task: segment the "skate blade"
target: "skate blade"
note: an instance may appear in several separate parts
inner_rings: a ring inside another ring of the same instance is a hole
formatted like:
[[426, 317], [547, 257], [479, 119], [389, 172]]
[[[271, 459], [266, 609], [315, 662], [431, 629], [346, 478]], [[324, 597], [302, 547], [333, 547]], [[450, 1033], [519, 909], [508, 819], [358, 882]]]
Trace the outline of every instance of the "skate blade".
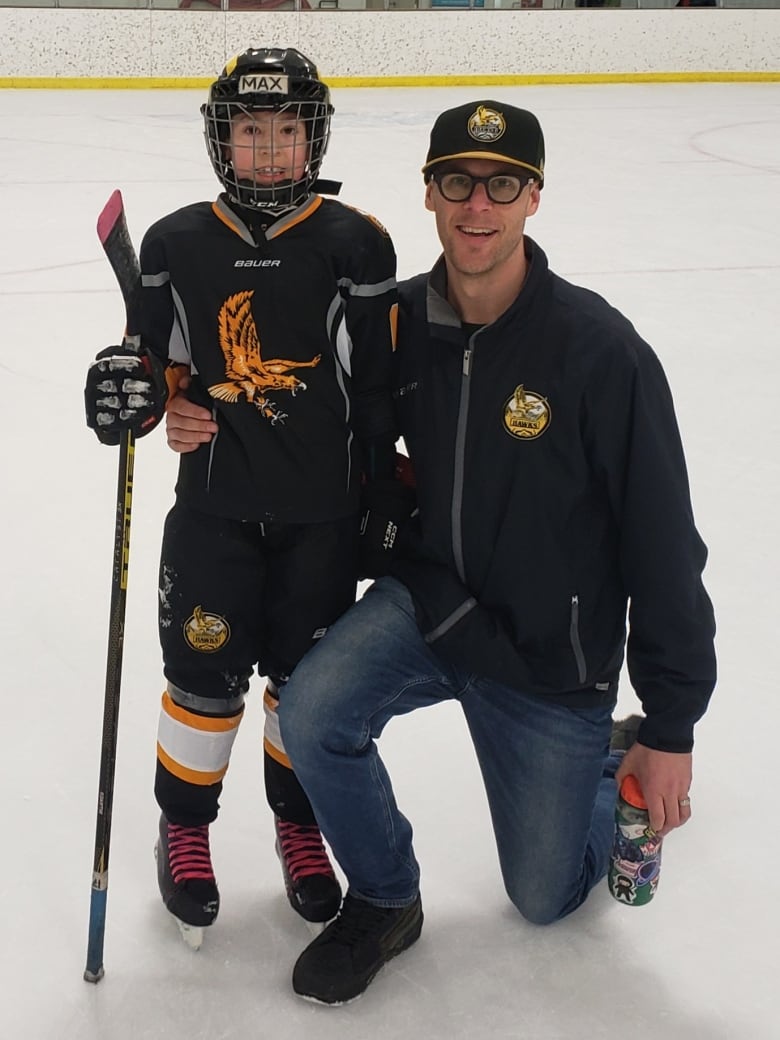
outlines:
[[203, 927], [190, 925], [174, 916], [177, 925], [182, 938], [187, 946], [194, 951], [200, 950], [203, 940], [203, 935], [204, 931]]

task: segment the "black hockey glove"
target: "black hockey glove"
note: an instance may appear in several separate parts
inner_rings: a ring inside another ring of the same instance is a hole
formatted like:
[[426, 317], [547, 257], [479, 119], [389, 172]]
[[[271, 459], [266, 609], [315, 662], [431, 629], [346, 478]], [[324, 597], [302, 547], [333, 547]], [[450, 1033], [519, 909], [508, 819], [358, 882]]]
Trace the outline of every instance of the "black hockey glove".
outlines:
[[85, 390], [86, 425], [95, 431], [98, 438], [103, 444], [118, 445], [122, 431], [129, 430], [138, 438], [151, 431], [163, 415], [168, 393], [164, 366], [156, 356], [142, 350], [140, 354], [119, 345], [102, 350], [88, 369]]
[[362, 510], [359, 548], [359, 577], [364, 578], [376, 578], [388, 573], [393, 556], [405, 528], [416, 508], [416, 494], [414, 488], [393, 478], [372, 481], [363, 487], [361, 506]]

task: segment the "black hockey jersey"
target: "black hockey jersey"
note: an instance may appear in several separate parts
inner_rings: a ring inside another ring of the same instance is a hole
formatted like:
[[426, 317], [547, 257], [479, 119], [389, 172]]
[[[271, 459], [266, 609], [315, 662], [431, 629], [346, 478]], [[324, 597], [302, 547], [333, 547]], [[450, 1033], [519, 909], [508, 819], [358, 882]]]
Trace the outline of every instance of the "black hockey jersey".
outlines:
[[391, 376], [396, 308], [395, 253], [387, 232], [372, 218], [337, 201], [314, 195], [298, 208], [264, 227], [251, 227], [221, 197], [215, 203], [195, 203], [164, 217], [148, 230], [141, 245], [143, 345], [167, 363], [187, 365], [193, 376], [190, 398], [210, 409], [220, 429], [209, 444], [181, 456], [177, 490], [178, 499], [211, 514], [243, 520], [309, 523], [335, 519], [357, 510], [361, 473], [361, 441], [394, 436]]

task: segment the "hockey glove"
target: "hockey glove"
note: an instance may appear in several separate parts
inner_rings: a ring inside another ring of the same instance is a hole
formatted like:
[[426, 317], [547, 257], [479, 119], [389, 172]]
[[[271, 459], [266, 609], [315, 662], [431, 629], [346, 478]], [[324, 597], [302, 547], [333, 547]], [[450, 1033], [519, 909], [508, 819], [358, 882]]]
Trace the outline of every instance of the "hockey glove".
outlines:
[[362, 512], [359, 547], [359, 577], [364, 578], [376, 578], [388, 573], [393, 556], [405, 528], [416, 508], [416, 495], [414, 489], [396, 479], [391, 478], [372, 481], [363, 487], [361, 507]]
[[142, 350], [139, 354], [125, 347], [114, 346], [101, 351], [88, 369], [85, 391], [86, 422], [88, 427], [94, 430], [102, 444], [118, 445], [122, 431], [131, 430], [137, 438], [151, 431], [163, 415], [168, 393], [164, 366], [156, 356]]

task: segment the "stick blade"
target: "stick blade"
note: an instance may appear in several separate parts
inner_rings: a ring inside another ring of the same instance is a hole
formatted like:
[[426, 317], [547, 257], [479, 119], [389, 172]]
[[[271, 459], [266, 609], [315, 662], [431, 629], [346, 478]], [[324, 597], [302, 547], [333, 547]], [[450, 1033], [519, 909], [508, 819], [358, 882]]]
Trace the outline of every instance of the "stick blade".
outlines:
[[120, 189], [115, 189], [98, 217], [97, 226], [98, 236], [104, 247], [112, 230], [121, 222], [125, 221], [123, 199]]
[[141, 275], [139, 261], [129, 234], [121, 191], [117, 188], [111, 195], [98, 217], [97, 226], [97, 234], [117, 280], [125, 303], [126, 315], [126, 337], [131, 340], [138, 334], [141, 285]]

